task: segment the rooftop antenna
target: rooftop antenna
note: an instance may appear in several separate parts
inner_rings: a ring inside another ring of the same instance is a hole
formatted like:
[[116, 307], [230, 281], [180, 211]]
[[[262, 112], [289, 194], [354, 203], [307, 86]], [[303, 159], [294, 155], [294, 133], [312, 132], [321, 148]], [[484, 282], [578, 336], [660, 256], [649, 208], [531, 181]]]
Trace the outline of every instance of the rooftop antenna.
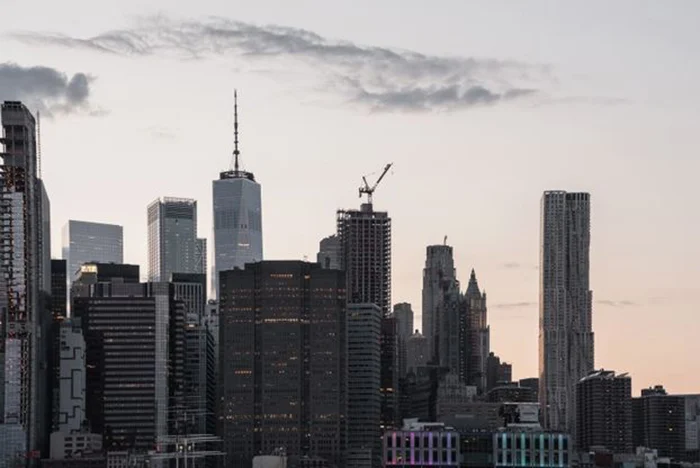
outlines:
[[447, 245], [447, 240], [448, 236], [446, 234], [444, 237], [444, 241], [443, 245], [447, 246], [445, 245]]
[[237, 100], [237, 91], [238, 90], [234, 89], [234, 149], [233, 153], [234, 157], [234, 171], [237, 175], [239, 171], [239, 158], [240, 152], [238, 146], [239, 142], [238, 137], [238, 123]]

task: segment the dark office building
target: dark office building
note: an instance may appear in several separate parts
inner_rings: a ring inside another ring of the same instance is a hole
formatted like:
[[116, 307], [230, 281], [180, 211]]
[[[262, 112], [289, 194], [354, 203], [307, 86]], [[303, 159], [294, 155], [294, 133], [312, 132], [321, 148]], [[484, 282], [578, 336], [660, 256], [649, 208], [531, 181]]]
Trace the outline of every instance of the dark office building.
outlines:
[[386, 212], [374, 211], [372, 203], [364, 203], [359, 210], [342, 210], [337, 212], [337, 233], [340, 244], [341, 267], [346, 271], [346, 286], [348, 303], [363, 304], [371, 303], [379, 306], [383, 316], [381, 343], [382, 366], [381, 375], [382, 409], [382, 429], [394, 428], [398, 423], [399, 415], [398, 382], [399, 361], [397, 327], [396, 320], [391, 311], [391, 220]]
[[67, 280], [67, 264], [66, 260], [56, 259], [51, 259], [51, 311], [54, 318], [60, 317], [65, 318], [67, 313], [67, 292], [66, 288]]
[[535, 377], [533, 378], [528, 378], [520, 379], [519, 382], [520, 387], [526, 388], [530, 388], [535, 396], [535, 401], [538, 401], [539, 397], [538, 395], [539, 387], [539, 379]]
[[662, 386], [657, 386], [653, 388], [642, 390], [642, 397], [632, 398], [633, 432], [633, 440], [634, 446], [642, 446], [657, 450], [659, 455], [663, 457], [669, 457], [679, 460], [685, 456], [685, 400], [684, 396], [668, 395]]
[[66, 260], [51, 259], [51, 313], [52, 317], [51, 330], [51, 351], [48, 356], [50, 373], [49, 376], [49, 390], [51, 393], [51, 432], [57, 430], [58, 426], [59, 400], [60, 354], [60, 325], [67, 315], [67, 264]]
[[633, 453], [632, 432], [631, 379], [627, 374], [616, 375], [614, 371], [598, 370], [581, 379], [576, 388], [577, 403], [576, 408], [576, 418], [577, 424], [576, 441], [578, 449], [583, 452], [589, 452], [593, 446], [602, 446], [615, 453]]
[[380, 341], [381, 331], [381, 310], [374, 304], [353, 304], [348, 306], [347, 317], [348, 343], [348, 455], [345, 461], [346, 468], [364, 468], [379, 467], [381, 463], [381, 433], [380, 428], [381, 406], [380, 381], [381, 369]]
[[[139, 283], [128, 279], [138, 276], [138, 268], [127, 265], [109, 265], [101, 272], [102, 265], [84, 265], [81, 276], [73, 285], [73, 316], [80, 319], [86, 346], [86, 417], [93, 432], [103, 434], [104, 446], [107, 450], [134, 450], [142, 452], [155, 449], [157, 438], [174, 430], [175, 419], [172, 413], [183, 400], [185, 303], [175, 300], [173, 285], [168, 283]], [[107, 276], [108, 281], [97, 281]]]
[[500, 385], [493, 388], [486, 394], [486, 400], [490, 402], [499, 402], [503, 403], [508, 402], [529, 402], [533, 403], [538, 401], [536, 392], [534, 392], [532, 388], [519, 386], [516, 382], [511, 384]]
[[491, 352], [486, 359], [486, 369], [487, 391], [499, 386], [506, 384], [510, 384], [512, 380], [512, 365], [505, 362], [501, 362], [500, 357]]
[[325, 458], [330, 464], [341, 465], [345, 450], [347, 402], [347, 362], [345, 277], [343, 271], [324, 269], [319, 265], [298, 261], [265, 261], [246, 265], [245, 269], [220, 272], [219, 319], [219, 428], [223, 441], [227, 467], [250, 467], [254, 456], [270, 453], [283, 446], [289, 456], [304, 456]]

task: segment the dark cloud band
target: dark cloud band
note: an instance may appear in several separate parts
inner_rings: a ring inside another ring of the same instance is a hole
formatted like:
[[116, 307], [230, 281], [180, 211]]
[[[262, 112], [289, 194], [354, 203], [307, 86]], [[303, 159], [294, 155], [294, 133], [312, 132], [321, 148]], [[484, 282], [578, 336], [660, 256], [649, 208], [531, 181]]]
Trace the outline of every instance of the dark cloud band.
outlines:
[[12, 63], [0, 63], [0, 100], [21, 100], [33, 108], [46, 111], [50, 114], [56, 112], [64, 112], [68, 113], [87, 108], [90, 94], [90, 79], [85, 73], [76, 73], [71, 77], [53, 68], [40, 66], [30, 67], [25, 67]]
[[90, 38], [81, 38], [51, 34], [29, 33], [14, 34], [14, 37], [28, 43], [48, 44], [127, 56], [171, 54], [184, 58], [199, 58], [212, 55], [234, 54], [251, 59], [293, 58], [327, 81], [326, 89], [340, 92], [345, 98], [381, 111], [403, 111], [446, 110], [493, 105], [526, 97], [538, 92], [530, 83], [540, 80], [547, 75], [547, 67], [502, 60], [427, 55], [415, 52], [360, 45], [351, 42], [333, 41], [307, 30], [276, 26], [260, 26], [218, 18], [202, 21], [176, 21], [159, 17], [142, 20], [135, 28], [106, 32]]

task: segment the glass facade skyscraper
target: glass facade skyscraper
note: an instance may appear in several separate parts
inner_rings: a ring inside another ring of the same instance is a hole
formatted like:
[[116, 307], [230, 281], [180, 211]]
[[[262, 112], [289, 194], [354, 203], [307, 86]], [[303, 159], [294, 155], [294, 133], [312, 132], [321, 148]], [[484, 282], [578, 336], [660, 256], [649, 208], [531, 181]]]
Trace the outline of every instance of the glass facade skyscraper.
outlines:
[[261, 185], [255, 181], [253, 173], [238, 171], [228, 171], [220, 173], [220, 179], [213, 182], [214, 249], [212, 278], [213, 294], [218, 295], [218, 276], [219, 272], [236, 268], [244, 268], [245, 264], [257, 262], [263, 260], [261, 193]]
[[69, 283], [78, 278], [80, 266], [91, 262], [112, 263], [123, 264], [123, 226], [117, 225], [73, 220], [69, 220], [62, 230], [62, 249], [63, 258], [68, 262], [68, 279]]
[[214, 253], [212, 257], [212, 297], [218, 297], [219, 272], [244, 267], [246, 263], [263, 261], [262, 227], [261, 186], [256, 181], [253, 173], [239, 169], [239, 155], [237, 96], [234, 92], [234, 134], [233, 169], [221, 172], [219, 180], [213, 181], [213, 211]]
[[171, 273], [198, 273], [201, 266], [201, 259], [198, 255], [197, 222], [197, 201], [189, 199], [165, 197], [154, 201], [147, 207], [148, 227], [148, 281], [170, 281]]

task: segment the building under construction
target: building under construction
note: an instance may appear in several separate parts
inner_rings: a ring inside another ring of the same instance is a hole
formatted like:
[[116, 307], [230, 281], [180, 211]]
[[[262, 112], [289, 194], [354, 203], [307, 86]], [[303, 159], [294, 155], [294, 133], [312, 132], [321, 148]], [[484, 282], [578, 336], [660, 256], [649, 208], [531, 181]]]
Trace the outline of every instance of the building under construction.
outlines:
[[46, 451], [49, 415], [46, 366], [48, 335], [50, 328], [49, 298], [50, 292], [50, 237], [49, 202], [40, 175], [40, 161], [37, 150], [36, 120], [21, 102], [5, 101], [1, 108], [2, 133], [0, 141], [0, 270], [0, 380], [3, 384], [0, 388], [0, 466], [20, 460], [24, 462], [38, 461], [42, 451]]
[[386, 429], [395, 427], [398, 417], [398, 361], [396, 323], [391, 311], [391, 220], [387, 212], [373, 211], [372, 194], [392, 165], [388, 164], [374, 186], [370, 187], [363, 177], [364, 185], [360, 190], [360, 196], [366, 193], [368, 200], [357, 210], [338, 210], [337, 215], [337, 233], [340, 245], [341, 268], [346, 271], [347, 291], [348, 304], [375, 304], [380, 307], [382, 314], [381, 339], [381, 426]]

